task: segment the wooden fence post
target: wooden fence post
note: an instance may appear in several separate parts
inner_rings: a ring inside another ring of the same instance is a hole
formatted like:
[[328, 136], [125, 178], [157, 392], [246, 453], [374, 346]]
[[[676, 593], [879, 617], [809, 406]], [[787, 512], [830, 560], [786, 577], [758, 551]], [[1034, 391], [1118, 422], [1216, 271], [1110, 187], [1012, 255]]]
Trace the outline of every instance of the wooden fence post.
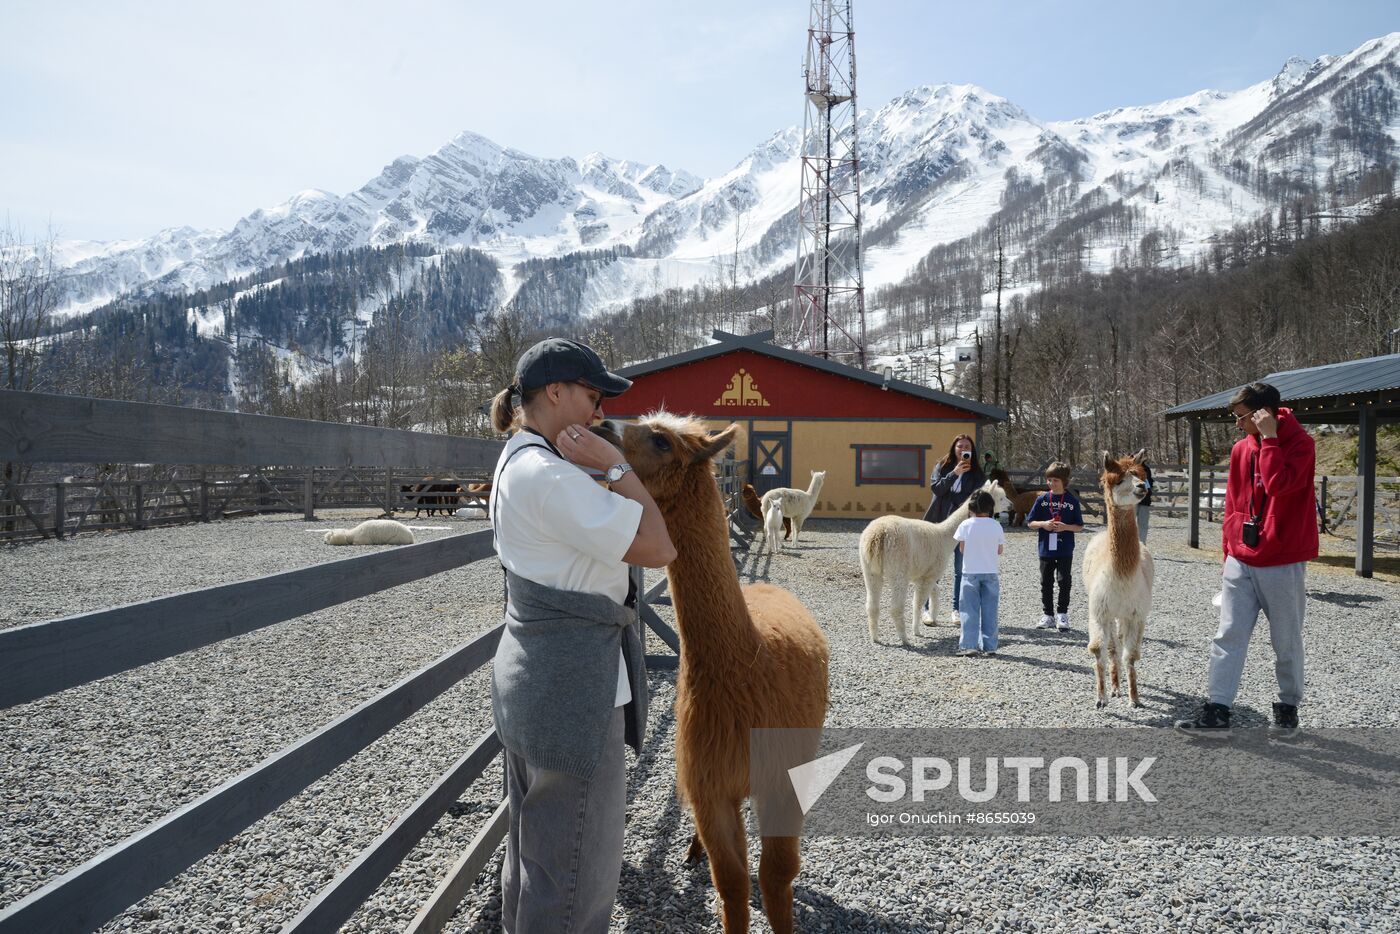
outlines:
[[1321, 479], [1320, 483], [1319, 504], [1319, 520], [1320, 530], [1324, 535], [1328, 531], [1327, 526], [1328, 514], [1327, 510], [1328, 502], [1328, 478], [1325, 474]]
[[206, 523], [210, 521], [210, 485], [207, 479], [202, 476], [199, 482], [199, 520]]
[[304, 480], [303, 497], [303, 506], [304, 520], [309, 521], [314, 520], [315, 496], [314, 488], [315, 480], [315, 468], [309, 468]]
[[56, 538], [63, 539], [66, 522], [66, 482], [60, 481], [55, 484], [54, 530]]
[[394, 512], [393, 507], [394, 503], [393, 492], [393, 468], [386, 468], [385, 491], [385, 513], [392, 517]]
[[137, 482], [132, 484], [132, 488], [134, 500], [134, 528], [139, 529], [145, 528], [144, 487], [143, 483]]

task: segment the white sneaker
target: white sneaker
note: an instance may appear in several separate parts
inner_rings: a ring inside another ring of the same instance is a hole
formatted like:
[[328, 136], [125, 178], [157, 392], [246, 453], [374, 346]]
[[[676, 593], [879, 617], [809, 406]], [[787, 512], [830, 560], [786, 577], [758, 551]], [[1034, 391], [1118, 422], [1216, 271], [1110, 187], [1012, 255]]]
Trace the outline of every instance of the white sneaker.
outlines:
[[954, 625], [959, 625], [961, 622], [961, 617], [959, 612], [955, 610], [949, 611], [946, 617], [947, 622]]
[[923, 624], [927, 626], [931, 626], [935, 625], [935, 619], [928, 609], [922, 610], [921, 619]]
[[1061, 613], [1056, 615], [1056, 628], [1062, 632], [1070, 630], [1070, 625], [1068, 619], [1067, 613]]
[[1054, 628], [1054, 616], [1047, 614], [1043, 616], [1035, 628], [1045, 630]]

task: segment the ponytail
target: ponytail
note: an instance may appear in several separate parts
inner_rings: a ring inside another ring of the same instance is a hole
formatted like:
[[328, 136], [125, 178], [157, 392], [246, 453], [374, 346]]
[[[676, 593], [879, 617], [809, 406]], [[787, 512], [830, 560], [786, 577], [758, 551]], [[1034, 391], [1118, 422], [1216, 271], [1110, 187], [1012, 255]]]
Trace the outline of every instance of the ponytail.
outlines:
[[[521, 391], [514, 384], [498, 392], [491, 402], [490, 416], [493, 428], [500, 433], [509, 433], [522, 422], [523, 406], [534, 399], [544, 387]], [[515, 401], [517, 395], [521, 401], [519, 406]]]
[[500, 433], [508, 433], [517, 420], [517, 410], [514, 400], [514, 387], [508, 386], [495, 395], [491, 404], [490, 416], [493, 428]]

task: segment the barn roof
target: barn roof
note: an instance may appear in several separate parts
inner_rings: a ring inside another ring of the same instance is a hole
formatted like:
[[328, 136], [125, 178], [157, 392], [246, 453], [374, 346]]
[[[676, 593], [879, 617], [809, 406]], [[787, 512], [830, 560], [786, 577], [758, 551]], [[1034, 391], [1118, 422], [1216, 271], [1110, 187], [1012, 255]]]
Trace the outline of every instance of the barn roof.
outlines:
[[986, 421], [1005, 421], [1009, 415], [1004, 409], [894, 378], [886, 380], [881, 374], [771, 344], [772, 331], [743, 336], [716, 330], [712, 335], [717, 342], [707, 346], [619, 369], [618, 373], [628, 379], [723, 355], [739, 350], [746, 350], [864, 383], [880, 388], [966, 411]]
[[[1284, 403], [1318, 401], [1318, 411], [1331, 414], [1334, 408], [1353, 408], [1359, 403], [1389, 401], [1371, 398], [1376, 394], [1400, 388], [1400, 353], [1268, 374], [1261, 381], [1277, 387]], [[1165, 418], [1225, 416], [1231, 398], [1241, 385], [1165, 410], [1162, 414]]]

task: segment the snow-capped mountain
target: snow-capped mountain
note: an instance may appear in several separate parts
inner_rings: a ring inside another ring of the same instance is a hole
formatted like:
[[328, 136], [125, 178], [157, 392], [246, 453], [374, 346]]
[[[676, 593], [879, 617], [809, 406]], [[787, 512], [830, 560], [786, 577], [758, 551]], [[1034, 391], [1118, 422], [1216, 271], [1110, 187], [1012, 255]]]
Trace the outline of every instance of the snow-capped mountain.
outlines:
[[[1071, 121], [1042, 122], [1002, 97], [971, 85], [920, 86], [859, 117], [867, 289], [902, 281], [934, 247], [975, 235], [996, 218], [1009, 233], [1008, 252], [1030, 256], [1072, 237], [1084, 268], [1104, 271], [1155, 233], [1154, 261], [1185, 264], [1208, 250], [1224, 230], [1279, 211], [1291, 198], [1312, 197], [1319, 204], [1338, 208], [1393, 186], [1400, 138], [1400, 32], [1340, 56], [1289, 60], [1277, 74], [1241, 91], [1208, 90], [1156, 104], [1125, 107]], [[498, 260], [511, 295], [513, 263], [603, 247], [627, 246], [631, 254], [589, 272], [582, 308], [592, 312], [669, 286], [694, 284], [737, 262], [740, 280], [771, 273], [792, 262], [796, 246], [800, 129], [790, 126], [761, 143], [724, 175], [703, 182], [689, 173], [590, 154], [581, 159], [535, 157], [464, 132], [427, 158], [400, 157], [359, 189], [344, 196], [313, 190], [244, 217], [231, 231], [168, 230], [140, 242], [62, 245], [69, 310], [80, 310], [134, 289], [177, 290], [205, 286], [313, 252], [414, 240], [444, 247], [473, 246]], [[1110, 225], [1095, 220], [1114, 210], [1128, 220]]]

